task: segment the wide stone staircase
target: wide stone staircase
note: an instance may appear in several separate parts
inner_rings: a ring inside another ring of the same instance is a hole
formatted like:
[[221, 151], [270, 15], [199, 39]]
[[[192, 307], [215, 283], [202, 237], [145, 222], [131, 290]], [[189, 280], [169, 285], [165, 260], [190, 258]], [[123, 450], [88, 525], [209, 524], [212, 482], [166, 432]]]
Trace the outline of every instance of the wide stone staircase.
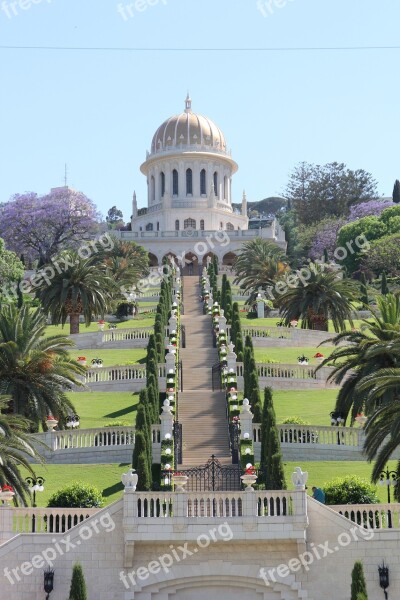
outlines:
[[182, 469], [203, 466], [213, 454], [222, 465], [232, 464], [229, 446], [228, 423], [226, 416], [225, 397], [224, 392], [212, 391], [212, 366], [219, 361], [217, 351], [213, 346], [210, 316], [202, 314], [202, 305], [199, 299], [200, 292], [198, 278], [193, 276], [185, 276], [183, 280], [184, 286], [184, 314], [181, 319], [186, 331], [186, 347], [179, 350], [182, 364], [183, 392], [179, 393], [179, 420], [182, 425], [182, 445], [183, 463], [178, 467]]

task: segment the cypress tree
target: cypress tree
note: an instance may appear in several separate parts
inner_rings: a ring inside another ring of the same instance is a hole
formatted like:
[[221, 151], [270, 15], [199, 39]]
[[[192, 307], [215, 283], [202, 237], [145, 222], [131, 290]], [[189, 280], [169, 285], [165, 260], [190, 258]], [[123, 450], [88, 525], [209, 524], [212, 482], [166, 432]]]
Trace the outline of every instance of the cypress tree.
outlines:
[[247, 347], [251, 349], [252, 353], [254, 353], [254, 350], [251, 336], [250, 335], [246, 335], [245, 342], [245, 347]]
[[141, 453], [145, 453], [148, 461], [149, 452], [148, 451], [147, 440], [145, 434], [142, 430], [135, 431], [135, 444], [132, 455], [132, 468], [137, 470], [138, 464], [138, 460]]
[[218, 257], [215, 255], [213, 255], [212, 264], [213, 262], [214, 271], [216, 276], [218, 276]]
[[261, 423], [262, 419], [262, 410], [260, 394], [258, 387], [253, 387], [250, 391], [248, 398], [250, 402], [251, 410], [254, 416], [253, 420], [255, 424], [256, 423]]
[[223, 309], [225, 313], [226, 303], [226, 288], [227, 278], [226, 274], [223, 274], [222, 278], [221, 291], [221, 296], [220, 303], [221, 309]]
[[70, 591], [69, 594], [69, 600], [87, 600], [87, 594], [85, 581], [82, 568], [80, 564], [76, 563], [73, 568]]
[[286, 489], [286, 485], [283, 466], [282, 457], [275, 413], [273, 406], [272, 389], [267, 386], [264, 391], [264, 404], [262, 413], [261, 428], [261, 466], [264, 471], [265, 483], [266, 489], [279, 490]]
[[151, 473], [151, 468], [149, 464], [147, 455], [145, 451], [142, 451], [139, 455], [137, 461], [137, 465], [136, 469], [138, 477], [137, 488], [138, 491], [150, 491], [152, 486]]
[[327, 248], [325, 248], [323, 254], [323, 256], [325, 264], [329, 263], [329, 259], [328, 252]]
[[139, 402], [137, 410], [136, 421], [136, 426], [135, 428], [136, 432], [140, 431], [144, 433], [148, 455], [149, 462], [152, 463], [152, 449], [151, 430], [151, 426], [149, 418], [148, 405], [143, 404]]
[[365, 579], [363, 570], [363, 566], [361, 561], [357, 560], [354, 564], [351, 576], [351, 600], [357, 600], [358, 596], [362, 593], [367, 599], [367, 592]]
[[400, 201], [400, 181], [397, 179], [396, 179], [393, 190], [393, 196], [392, 194], [393, 202], [395, 203], [399, 203]]
[[156, 344], [157, 350], [158, 362], [162, 363], [166, 360], [165, 359], [164, 338], [160, 332], [156, 332]]
[[360, 283], [361, 281], [360, 288], [360, 302], [364, 304], [364, 305], [368, 305], [370, 303], [369, 302], [366, 277], [364, 272], [361, 273]]
[[18, 280], [17, 289], [17, 308], [20, 309], [21, 309], [24, 303], [23, 294], [20, 288], [21, 279]]
[[389, 288], [388, 288], [386, 272], [384, 270], [381, 275], [381, 293], [382, 295], [386, 295], [389, 294]]
[[243, 352], [244, 350], [242, 337], [241, 332], [238, 332], [236, 336], [235, 353], [236, 351], [238, 363], [239, 362], [243, 362]]
[[243, 367], [243, 377], [244, 391], [243, 389], [244, 398], [249, 398], [249, 384], [250, 370], [249, 366], [251, 357], [251, 350], [250, 348], [245, 346], [244, 350]]

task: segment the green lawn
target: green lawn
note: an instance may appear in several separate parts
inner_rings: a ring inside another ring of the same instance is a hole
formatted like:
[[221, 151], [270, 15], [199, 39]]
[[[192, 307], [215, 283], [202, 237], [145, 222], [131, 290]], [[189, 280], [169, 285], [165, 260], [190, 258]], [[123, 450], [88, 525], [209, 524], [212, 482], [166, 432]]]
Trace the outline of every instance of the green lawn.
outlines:
[[[128, 321], [123, 321], [114, 323], [118, 329], [135, 328], [149, 327], [154, 326], [155, 314], [142, 314], [137, 316], [133, 319], [129, 319]], [[64, 326], [65, 327], [52, 325], [46, 327], [46, 336], [57, 335], [69, 335], [69, 323]], [[80, 324], [80, 333], [91, 333], [99, 331], [97, 322], [92, 322], [88, 328], [84, 324]], [[105, 324], [104, 332], [108, 331], [108, 323]]]
[[99, 358], [103, 360], [103, 366], [105, 367], [119, 365], [123, 365], [141, 363], [145, 363], [146, 353], [146, 348], [140, 349], [130, 349], [88, 349], [70, 350], [69, 353], [72, 358], [76, 360], [78, 356], [85, 356], [87, 360], [87, 366], [91, 367], [91, 360], [95, 358]]
[[337, 390], [329, 389], [314, 390], [273, 390], [273, 401], [277, 419], [277, 423], [281, 423], [287, 418], [297, 416], [314, 425], [322, 425], [331, 426], [329, 413], [334, 410], [335, 403], [337, 394]]
[[[240, 316], [242, 326], [251, 326], [258, 327], [256, 326], [268, 327], [276, 327], [278, 322], [280, 321], [280, 317], [268, 318], [253, 318], [249, 317], [247, 313], [242, 312]], [[362, 324], [362, 320], [354, 320], [353, 325], [355, 328], [359, 328]], [[330, 332], [334, 333], [334, 330], [331, 319], [328, 326]], [[349, 331], [351, 328], [350, 324], [348, 324]]]
[[[43, 507], [47, 505], [49, 499], [52, 494], [59, 489], [69, 484], [73, 481], [80, 481], [94, 485], [102, 492], [104, 499], [103, 507], [123, 497], [123, 485], [121, 481], [121, 474], [128, 471], [130, 465], [117, 464], [95, 464], [91, 465], [79, 464], [67, 465], [69, 464], [54, 465], [34, 466], [35, 474], [45, 479], [44, 488], [44, 492], [36, 492], [36, 504]], [[21, 469], [23, 476], [29, 474], [23, 469]]]
[[[301, 466], [303, 471], [307, 471], [309, 475], [307, 484], [308, 490], [308, 494], [312, 496], [312, 486], [321, 487], [328, 482], [337, 477], [343, 477], [347, 475], [355, 475], [364, 479], [370, 482], [370, 477], [372, 470], [372, 464], [361, 461], [348, 461], [308, 462], [300, 461], [298, 462], [285, 462], [284, 466], [286, 481], [288, 489], [293, 489], [293, 485], [291, 480], [291, 476], [296, 466]], [[376, 485], [376, 491], [381, 503], [387, 503], [387, 490], [386, 486]], [[397, 462], [393, 460], [388, 462], [389, 469], [395, 470]], [[390, 493], [393, 500], [393, 488]]]
[[89, 392], [77, 392], [68, 394], [74, 405], [76, 411], [80, 418], [80, 428], [90, 428], [103, 427], [113, 420], [126, 422], [127, 425], [134, 425], [136, 421], [136, 416], [137, 404], [139, 400], [139, 395], [131, 392], [102, 392], [93, 391]]
[[256, 362], [279, 362], [293, 364], [297, 364], [299, 356], [304, 355], [310, 359], [310, 365], [319, 365], [317, 359], [312, 357], [318, 352], [322, 353], [326, 357], [330, 355], [333, 349], [333, 346], [324, 345], [323, 347], [316, 348], [308, 347], [269, 347], [265, 348], [255, 347], [254, 352]]

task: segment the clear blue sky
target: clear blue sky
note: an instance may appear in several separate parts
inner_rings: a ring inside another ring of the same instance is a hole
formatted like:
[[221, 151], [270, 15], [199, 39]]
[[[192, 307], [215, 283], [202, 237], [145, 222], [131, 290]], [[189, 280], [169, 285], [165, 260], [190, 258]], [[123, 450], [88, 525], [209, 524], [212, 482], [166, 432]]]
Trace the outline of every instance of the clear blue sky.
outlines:
[[[289, 173], [299, 161], [322, 163], [338, 161], [370, 171], [377, 180], [380, 194], [391, 195], [395, 178], [400, 178], [399, 141], [400, 109], [400, 49], [352, 50], [260, 50], [264, 48], [399, 46], [400, 0], [262, 0], [265, 17], [252, 0], [138, 0], [137, 7], [146, 7], [141, 13], [132, 0], [13, 0], [0, 0], [0, 46], [59, 46], [78, 50], [0, 49], [1, 108], [0, 115], [0, 201], [6, 201], [13, 193], [31, 190], [42, 194], [63, 182], [65, 162], [68, 166], [68, 184], [88, 195], [104, 214], [114, 204], [123, 210], [126, 220], [131, 214], [131, 193], [136, 189], [140, 206], [145, 205], [146, 183], [139, 170], [155, 130], [164, 119], [183, 110], [186, 91], [190, 90], [194, 110], [211, 117], [224, 131], [240, 170], [234, 178], [234, 199], [239, 202], [244, 187], [250, 201], [283, 192]], [[153, 49], [122, 51], [109, 48]], [[131, 17], [126, 7], [132, 4]]]

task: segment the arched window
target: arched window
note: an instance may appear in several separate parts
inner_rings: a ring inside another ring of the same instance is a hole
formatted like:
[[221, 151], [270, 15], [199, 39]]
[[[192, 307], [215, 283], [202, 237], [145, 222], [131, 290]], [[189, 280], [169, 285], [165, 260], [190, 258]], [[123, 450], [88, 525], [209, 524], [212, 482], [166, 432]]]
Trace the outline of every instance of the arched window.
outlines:
[[227, 178], [225, 175], [224, 180], [224, 187], [223, 191], [224, 195], [224, 199], [227, 199]]
[[200, 230], [204, 231], [204, 220], [202, 220], [204, 219], [200, 220]]
[[162, 171], [160, 175], [161, 193], [161, 197], [164, 197], [165, 193], [165, 173], [163, 172]]
[[160, 229], [160, 225], [158, 221], [157, 223], [157, 231], [161, 230]]
[[201, 195], [205, 195], [207, 194], [206, 187], [206, 170], [204, 169], [202, 169], [200, 173], [200, 193]]
[[153, 231], [153, 223], [148, 223], [146, 226], [146, 231]]
[[178, 172], [175, 168], [172, 173], [173, 193], [173, 195], [177, 196], [179, 193], [178, 174]]
[[192, 195], [193, 193], [193, 184], [192, 171], [190, 168], [186, 170], [186, 195]]
[[151, 176], [150, 185], [150, 198], [151, 202], [155, 202], [155, 180], [154, 176]]
[[213, 177], [214, 193], [217, 197], [218, 195], [218, 173], [216, 172], [215, 171]]
[[226, 230], [229, 231], [234, 231], [234, 225], [232, 223], [228, 222], [226, 225]]
[[223, 230], [223, 224], [224, 223], [220, 222], [220, 230]]
[[184, 229], [193, 228], [191, 229], [196, 229], [196, 222], [194, 219], [190, 218], [184, 220]]
[[176, 220], [175, 223], [175, 230], [178, 231], [179, 231], [180, 227], [180, 223], [179, 220]]

